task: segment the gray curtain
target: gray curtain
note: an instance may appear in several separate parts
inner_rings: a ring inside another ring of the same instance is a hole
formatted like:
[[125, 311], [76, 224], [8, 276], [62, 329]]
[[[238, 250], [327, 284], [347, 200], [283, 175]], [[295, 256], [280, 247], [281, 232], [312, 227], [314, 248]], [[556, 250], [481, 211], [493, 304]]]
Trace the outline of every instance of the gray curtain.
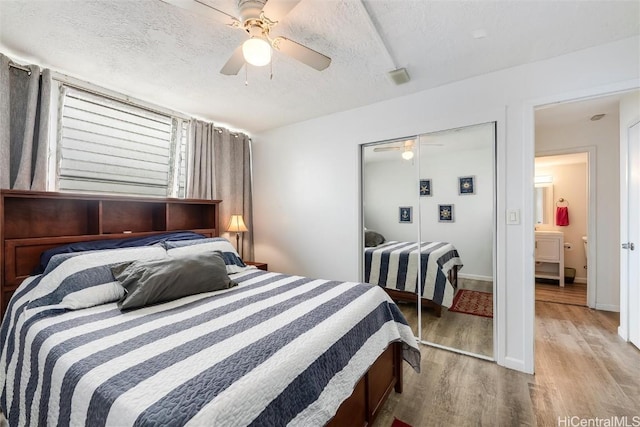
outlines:
[[213, 124], [195, 120], [193, 120], [191, 124], [187, 150], [187, 187], [186, 198], [215, 200], [215, 188], [216, 186], [214, 172], [214, 135], [216, 132]]
[[188, 149], [188, 165], [187, 198], [216, 199], [221, 200], [219, 215], [219, 223], [221, 230], [221, 234], [235, 244], [235, 233], [223, 233], [228, 227], [231, 215], [241, 214], [249, 231], [242, 234], [240, 252], [244, 259], [250, 261], [254, 260], [253, 235], [252, 199], [251, 164], [251, 153], [250, 140], [247, 135], [240, 133], [232, 133], [225, 129], [219, 128], [214, 128], [213, 124], [192, 120]]
[[46, 191], [46, 174], [52, 80], [50, 70], [44, 69], [40, 75], [40, 68], [34, 65], [27, 66], [29, 72], [9, 66], [10, 59], [0, 53], [0, 188], [9, 189]]

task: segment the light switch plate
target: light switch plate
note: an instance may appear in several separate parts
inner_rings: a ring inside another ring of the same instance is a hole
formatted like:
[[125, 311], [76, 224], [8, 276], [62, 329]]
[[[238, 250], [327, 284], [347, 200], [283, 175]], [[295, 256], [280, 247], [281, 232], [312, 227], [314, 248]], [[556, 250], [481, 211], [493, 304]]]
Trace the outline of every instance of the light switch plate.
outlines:
[[518, 209], [511, 209], [507, 210], [507, 224], [512, 225], [516, 225], [520, 224], [520, 210]]

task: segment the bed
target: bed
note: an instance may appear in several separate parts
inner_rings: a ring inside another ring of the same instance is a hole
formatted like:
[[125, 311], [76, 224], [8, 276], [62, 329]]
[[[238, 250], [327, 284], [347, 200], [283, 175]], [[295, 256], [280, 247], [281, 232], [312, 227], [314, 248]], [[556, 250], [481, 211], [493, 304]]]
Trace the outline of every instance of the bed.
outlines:
[[457, 250], [450, 242], [420, 242], [420, 257], [418, 257], [418, 248], [416, 242], [387, 241], [372, 247], [365, 247], [365, 272], [364, 281], [383, 287], [392, 298], [397, 301], [415, 302], [417, 289], [419, 266], [421, 274], [421, 280], [422, 306], [434, 308], [436, 315], [441, 317], [441, 307], [451, 307], [457, 284], [457, 275], [459, 270], [463, 265]]
[[[390, 392], [402, 392], [402, 359], [418, 370], [420, 357], [415, 338], [400, 311], [384, 291], [366, 284], [321, 280], [263, 271], [244, 265], [229, 242], [217, 236], [217, 212], [205, 202], [206, 208], [168, 206], [180, 202], [119, 198], [119, 208], [133, 202], [137, 210], [156, 214], [159, 206], [168, 211], [206, 212], [192, 231], [208, 230], [206, 238], [113, 249], [62, 252], [51, 257], [42, 274], [21, 277], [13, 290], [16, 271], [36, 268], [39, 261], [38, 250], [59, 243], [85, 242], [96, 235], [17, 236], [11, 227], [3, 235], [3, 292], [11, 292], [0, 331], [0, 362], [1, 408], [11, 425], [205, 425], [228, 426], [253, 425], [370, 425]], [[214, 246], [229, 286], [122, 311], [115, 266], [152, 265], [209, 253]], [[42, 199], [64, 199], [70, 196], [3, 191], [1, 207], [4, 221], [24, 217], [32, 198], [39, 212]], [[179, 227], [166, 215], [163, 230], [130, 232], [125, 237], [154, 234]], [[71, 204], [82, 207], [84, 215], [90, 196], [75, 195]], [[100, 226], [86, 229], [100, 231], [106, 212], [100, 198], [97, 209]], [[22, 216], [7, 211], [17, 207], [23, 210]], [[105, 233], [106, 240], [123, 235]], [[151, 202], [153, 209], [140, 206]], [[16, 204], [14, 198], [26, 199]]]

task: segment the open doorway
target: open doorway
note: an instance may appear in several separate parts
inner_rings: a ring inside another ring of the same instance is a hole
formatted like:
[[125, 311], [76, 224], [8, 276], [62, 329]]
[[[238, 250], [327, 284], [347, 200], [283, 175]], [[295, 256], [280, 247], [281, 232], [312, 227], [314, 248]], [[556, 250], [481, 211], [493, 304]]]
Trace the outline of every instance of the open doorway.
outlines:
[[[588, 306], [588, 274], [589, 270], [588, 249], [589, 233], [590, 223], [594, 214], [591, 209], [590, 199], [595, 199], [595, 189], [591, 182], [592, 169], [590, 159], [595, 159], [595, 147], [563, 150], [563, 154], [548, 155], [540, 152], [536, 155], [535, 164], [535, 243], [535, 297], [537, 301], [584, 306]], [[542, 137], [547, 137], [543, 132]]]

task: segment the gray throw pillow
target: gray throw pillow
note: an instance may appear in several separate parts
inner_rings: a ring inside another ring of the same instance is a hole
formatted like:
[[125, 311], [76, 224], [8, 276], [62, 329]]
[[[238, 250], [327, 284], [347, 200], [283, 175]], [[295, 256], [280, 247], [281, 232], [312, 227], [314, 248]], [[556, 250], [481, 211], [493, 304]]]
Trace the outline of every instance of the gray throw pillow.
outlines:
[[171, 257], [162, 259], [122, 263], [111, 268], [114, 276], [126, 290], [126, 294], [118, 303], [118, 307], [122, 310], [132, 309], [174, 300], [185, 296], [231, 288], [238, 284], [229, 278], [223, 257], [220, 253], [211, 251], [177, 257]]
[[385, 237], [380, 234], [374, 231], [370, 230], [366, 230], [365, 233], [365, 247], [374, 247], [385, 242]]

